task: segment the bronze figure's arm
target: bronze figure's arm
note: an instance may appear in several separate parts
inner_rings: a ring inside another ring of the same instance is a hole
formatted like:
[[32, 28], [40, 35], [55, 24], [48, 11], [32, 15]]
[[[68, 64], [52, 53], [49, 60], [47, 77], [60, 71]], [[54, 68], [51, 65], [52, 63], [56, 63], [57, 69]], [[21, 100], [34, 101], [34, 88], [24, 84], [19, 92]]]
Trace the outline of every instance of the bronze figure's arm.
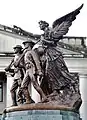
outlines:
[[23, 58], [25, 54], [28, 50], [25, 50], [25, 48], [22, 54], [16, 62], [14, 62], [14, 66], [17, 67], [18, 66], [20, 62]]
[[35, 62], [36, 68], [38, 72], [38, 73], [41, 77], [42, 73], [41, 66], [40, 65], [40, 61], [38, 56], [36, 52], [32, 50], [32, 54], [34, 62]]
[[13, 66], [14, 58], [13, 58], [10, 63], [5, 69], [5, 71], [9, 71], [12, 66]]

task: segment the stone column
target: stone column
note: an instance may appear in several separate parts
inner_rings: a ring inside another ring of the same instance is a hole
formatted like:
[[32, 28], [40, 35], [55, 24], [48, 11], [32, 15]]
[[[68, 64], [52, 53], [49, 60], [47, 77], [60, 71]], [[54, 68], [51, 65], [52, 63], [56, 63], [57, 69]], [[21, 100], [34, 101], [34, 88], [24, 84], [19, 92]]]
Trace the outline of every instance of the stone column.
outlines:
[[70, 72], [74, 72], [79, 73], [79, 79], [80, 91], [82, 100], [82, 104], [80, 110], [82, 120], [87, 120], [87, 88], [86, 90], [87, 86], [87, 58], [65, 58], [65, 61], [68, 67]]
[[80, 91], [82, 99], [82, 104], [80, 109], [80, 113], [82, 120], [87, 120], [87, 75], [85, 74], [81, 74], [79, 75], [80, 83]]

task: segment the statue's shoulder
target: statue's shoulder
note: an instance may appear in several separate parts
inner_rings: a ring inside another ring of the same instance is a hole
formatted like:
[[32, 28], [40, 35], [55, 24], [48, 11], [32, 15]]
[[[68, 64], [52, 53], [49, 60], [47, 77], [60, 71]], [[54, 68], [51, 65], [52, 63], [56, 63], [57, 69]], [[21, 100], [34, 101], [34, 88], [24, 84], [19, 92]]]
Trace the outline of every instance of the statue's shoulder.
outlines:
[[27, 50], [26, 54], [27, 56], [31, 56], [32, 57], [33, 56], [34, 58], [35, 52], [34, 50]]
[[31, 52], [31, 50], [29, 49], [25, 49], [23, 52], [23, 54], [26, 54]]

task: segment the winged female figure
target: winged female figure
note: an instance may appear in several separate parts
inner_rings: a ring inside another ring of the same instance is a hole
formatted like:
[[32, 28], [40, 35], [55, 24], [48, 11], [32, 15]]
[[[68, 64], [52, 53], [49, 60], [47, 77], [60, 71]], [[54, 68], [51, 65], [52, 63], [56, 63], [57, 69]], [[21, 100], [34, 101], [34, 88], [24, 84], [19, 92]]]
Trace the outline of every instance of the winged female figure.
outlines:
[[[44, 51], [43, 53], [46, 58], [46, 62], [45, 62], [46, 64], [45, 73], [47, 77], [48, 78], [43, 80], [42, 88], [45, 89], [43, 86], [47, 86], [45, 87], [48, 88], [48, 93], [51, 95], [49, 96], [54, 95], [60, 93], [60, 90], [67, 90], [67, 89], [69, 90], [71, 86], [73, 86], [74, 83], [75, 85], [75, 77], [72, 75], [70, 73], [64, 61], [63, 56], [61, 52], [57, 46], [57, 42], [64, 37], [62, 36], [64, 35], [68, 32], [69, 28], [72, 24], [72, 23], [76, 18], [76, 17], [80, 12], [81, 8], [82, 10], [83, 5], [83, 3], [81, 6], [72, 12], [71, 12], [68, 14], [54, 21], [51, 28], [50, 28], [48, 23], [46, 21], [42, 21], [42, 19], [39, 23], [40, 29], [44, 31], [44, 34], [42, 34], [40, 40], [36, 45], [36, 46], [40, 46], [40, 47], [38, 47], [39, 52], [42, 52], [39, 49], [40, 48], [41, 50], [41, 47], [41, 45]], [[48, 82], [48, 86], [44, 83], [47, 83]], [[74, 92], [77, 92], [79, 91], [75, 91], [75, 87], [74, 90]], [[46, 81], [47, 79], [47, 82]]]

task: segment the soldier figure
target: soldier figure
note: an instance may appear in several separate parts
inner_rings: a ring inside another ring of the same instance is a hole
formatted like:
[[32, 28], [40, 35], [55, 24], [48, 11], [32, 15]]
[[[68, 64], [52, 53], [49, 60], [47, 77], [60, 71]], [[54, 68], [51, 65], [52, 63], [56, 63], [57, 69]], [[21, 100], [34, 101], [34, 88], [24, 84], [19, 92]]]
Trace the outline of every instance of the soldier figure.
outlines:
[[21, 105], [23, 103], [23, 99], [22, 94], [21, 85], [24, 75], [25, 71], [24, 66], [24, 62], [23, 57], [17, 67], [15, 67], [14, 63], [18, 60], [23, 52], [22, 51], [22, 46], [21, 45], [17, 45], [12, 49], [14, 49], [14, 53], [16, 54], [14, 58], [13, 58], [11, 62], [8, 66], [8, 67], [5, 68], [5, 71], [10, 71], [12, 66], [14, 66], [14, 80], [10, 91], [11, 93], [12, 102], [12, 106], [17, 106], [16, 97], [16, 91], [18, 88], [19, 86], [18, 97], [20, 99], [19, 103], [20, 102]]
[[41, 78], [43, 74], [42, 73], [40, 65], [40, 62], [38, 56], [35, 52], [34, 50], [31, 50], [34, 44], [33, 42], [28, 40], [28, 41], [23, 42], [25, 49], [24, 54], [24, 58], [26, 71], [22, 84], [23, 93], [25, 97], [26, 101], [25, 105], [26, 104], [30, 104], [32, 102], [31, 99], [28, 89], [28, 84], [29, 86], [30, 82], [32, 82], [34, 87], [41, 96], [42, 98], [43, 103], [46, 99], [46, 97], [44, 93], [40, 87], [37, 81], [37, 76], [39, 76]]

